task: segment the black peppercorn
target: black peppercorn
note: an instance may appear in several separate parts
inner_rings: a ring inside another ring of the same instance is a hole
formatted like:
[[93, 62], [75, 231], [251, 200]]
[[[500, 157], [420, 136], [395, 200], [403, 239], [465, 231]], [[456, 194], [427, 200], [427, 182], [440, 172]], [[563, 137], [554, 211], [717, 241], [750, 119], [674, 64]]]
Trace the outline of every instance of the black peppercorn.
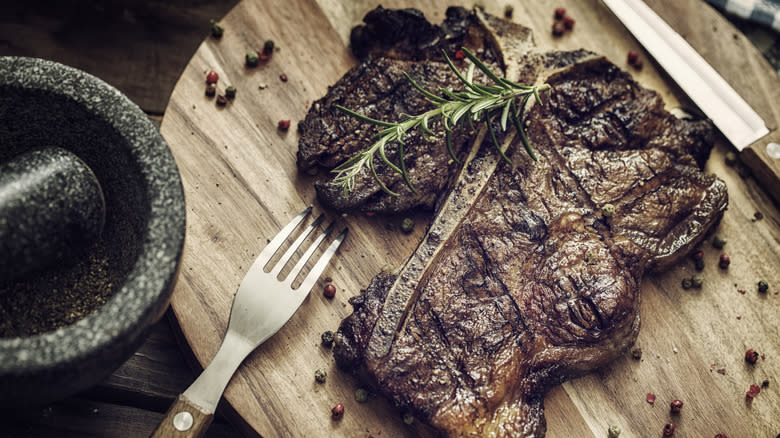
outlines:
[[764, 293], [768, 291], [769, 285], [768, 287], [768, 282], [762, 279], [758, 283], [758, 291]]
[[334, 333], [331, 331], [325, 331], [321, 336], [321, 342], [323, 346], [330, 347], [333, 345], [334, 341]]

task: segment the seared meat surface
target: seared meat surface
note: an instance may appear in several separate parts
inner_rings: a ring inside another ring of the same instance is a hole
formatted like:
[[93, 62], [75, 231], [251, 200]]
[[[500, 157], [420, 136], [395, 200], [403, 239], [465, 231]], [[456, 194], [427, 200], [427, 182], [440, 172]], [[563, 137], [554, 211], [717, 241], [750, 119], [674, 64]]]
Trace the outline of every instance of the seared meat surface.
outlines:
[[[544, 437], [543, 397], [548, 387], [611, 362], [634, 342], [639, 330], [640, 283], [645, 271], [663, 268], [697, 244], [727, 208], [727, 190], [721, 181], [700, 171], [711, 147], [714, 132], [710, 122], [679, 120], [665, 111], [659, 95], [640, 86], [608, 60], [585, 51], [545, 53], [523, 50], [496, 58], [519, 63], [505, 68], [511, 78], [526, 78], [525, 83], [548, 82], [554, 91], [529, 110], [525, 131], [540, 160], [531, 161], [513, 131], [502, 137], [512, 164], [499, 159], [482, 126], [465, 135], [459, 150], [464, 162], [432, 196], [439, 197], [436, 214], [423, 240], [404, 266], [395, 273], [378, 275], [361, 294], [351, 300], [355, 311], [342, 322], [336, 337], [335, 357], [340, 367], [358, 373], [379, 392], [448, 436]], [[366, 69], [384, 60], [374, 59], [355, 68]], [[342, 154], [342, 146], [332, 144], [328, 151]], [[448, 155], [446, 150], [429, 149], [427, 153]], [[410, 60], [406, 68], [425, 68]]]
[[[532, 46], [530, 30], [504, 21], [499, 22], [470, 13], [461, 8], [449, 8], [445, 22], [440, 26], [432, 26], [415, 10], [387, 10], [380, 7], [365, 17], [366, 25], [356, 28], [352, 33], [351, 43], [353, 51], [364, 60], [345, 74], [322, 99], [316, 101], [300, 125], [301, 133], [297, 164], [301, 171], [313, 171], [319, 168], [331, 169], [372, 144], [371, 138], [380, 128], [346, 114], [335, 108], [337, 104], [375, 119], [396, 122], [402, 114], [420, 114], [432, 108], [432, 104], [408, 82], [403, 73], [407, 73], [424, 88], [436, 92], [440, 87], [461, 92], [462, 87], [457, 78], [447, 65], [442, 54], [444, 49], [452, 59], [456, 51], [465, 45], [496, 71], [504, 71], [504, 54], [490, 30], [496, 25], [524, 51]], [[364, 211], [395, 213], [416, 207], [431, 208], [459, 168], [448, 152], [443, 127], [439, 120], [429, 126], [437, 135], [430, 141], [426, 141], [414, 130], [405, 140], [405, 164], [411, 181], [418, 193], [413, 193], [406, 185], [402, 178], [377, 158], [377, 173], [390, 190], [403, 195], [398, 197], [385, 193], [367, 170], [357, 177], [355, 190], [347, 198], [343, 194], [341, 188], [332, 184], [332, 174], [315, 184], [319, 200], [324, 204], [342, 211], [357, 209]], [[463, 152], [473, 140], [474, 132], [467, 125], [452, 132], [452, 149], [459, 161], [464, 158]], [[398, 164], [397, 148], [388, 148], [388, 158]], [[456, 59], [455, 64], [465, 70], [465, 61]]]

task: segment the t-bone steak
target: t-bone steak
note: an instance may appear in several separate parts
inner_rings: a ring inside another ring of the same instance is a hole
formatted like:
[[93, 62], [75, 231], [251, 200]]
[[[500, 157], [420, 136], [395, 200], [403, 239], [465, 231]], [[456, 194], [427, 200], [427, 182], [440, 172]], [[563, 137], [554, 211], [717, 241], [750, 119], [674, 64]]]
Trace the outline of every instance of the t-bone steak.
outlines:
[[[728, 204], [725, 183], [700, 171], [710, 151], [714, 130], [709, 122], [678, 119], [666, 111], [658, 94], [643, 87], [605, 58], [586, 51], [544, 52], [534, 49], [528, 30], [482, 14], [451, 8], [442, 27], [419, 24], [419, 13], [378, 9], [367, 16], [367, 25], [353, 32], [353, 50], [368, 58], [347, 73], [312, 109], [305, 121], [300, 156], [302, 169], [318, 164], [331, 167], [371, 139], [372, 128], [336, 114], [330, 105], [340, 102], [378, 118], [392, 119], [392, 115], [426, 107], [403, 82], [400, 71], [411, 71], [429, 84], [458, 83], [430, 53], [453, 49], [452, 40], [472, 48], [511, 79], [527, 84], [547, 82], [554, 89], [528, 111], [525, 131], [539, 161], [530, 159], [514, 130], [500, 138], [512, 163], [500, 159], [481, 124], [460, 132], [456, 152], [464, 163], [461, 167], [448, 165], [449, 154], [441, 143], [418, 143], [410, 150], [410, 164], [417, 166], [421, 195], [397, 200], [378, 190], [368, 176], [357, 186], [355, 198], [345, 199], [325, 181], [318, 186], [322, 200], [337, 208], [395, 212], [415, 206], [435, 206], [435, 216], [417, 250], [397, 272], [378, 274], [360, 295], [350, 299], [355, 311], [342, 322], [336, 337], [335, 357], [340, 367], [355, 372], [394, 403], [449, 436], [542, 437], [545, 433], [543, 398], [547, 388], [612, 361], [633, 343], [639, 331], [640, 282], [645, 271], [662, 269], [688, 252], [721, 217]], [[422, 31], [421, 40], [383, 38], [404, 26]], [[333, 140], [313, 155], [305, 151], [326, 138]], [[428, 177], [426, 167], [452, 170]], [[361, 35], [375, 41], [373, 46], [360, 39]]]

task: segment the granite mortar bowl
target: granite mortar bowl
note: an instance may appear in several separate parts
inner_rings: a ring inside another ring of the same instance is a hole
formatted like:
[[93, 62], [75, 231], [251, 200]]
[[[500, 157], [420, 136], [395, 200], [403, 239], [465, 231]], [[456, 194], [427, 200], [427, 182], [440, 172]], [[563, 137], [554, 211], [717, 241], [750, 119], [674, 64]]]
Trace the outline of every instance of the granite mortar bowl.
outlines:
[[[61, 147], [75, 154], [93, 170], [102, 188], [106, 206], [105, 224], [101, 238], [90, 250], [108, 254], [104, 264], [111, 292], [105, 302], [85, 316], [55, 330], [24, 336], [0, 337], [0, 406], [24, 406], [44, 404], [79, 392], [103, 380], [131, 356], [144, 340], [149, 329], [162, 315], [167, 307], [177, 274], [185, 233], [184, 197], [179, 174], [170, 150], [158, 130], [136, 104], [102, 80], [79, 70], [46, 60], [17, 57], [0, 57], [0, 164], [33, 148], [45, 146]], [[46, 277], [49, 273], [43, 271], [37, 277]]]

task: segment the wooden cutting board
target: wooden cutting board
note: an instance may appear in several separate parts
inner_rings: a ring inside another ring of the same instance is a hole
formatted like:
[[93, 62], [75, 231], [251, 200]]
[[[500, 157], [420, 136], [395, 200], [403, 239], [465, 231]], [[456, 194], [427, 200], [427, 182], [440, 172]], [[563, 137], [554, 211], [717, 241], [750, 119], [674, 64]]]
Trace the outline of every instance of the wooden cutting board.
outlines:
[[[377, 2], [361, 0], [244, 0], [221, 21], [226, 31], [220, 40], [207, 37], [187, 66], [173, 92], [161, 128], [180, 167], [187, 200], [187, 235], [179, 279], [171, 303], [185, 341], [203, 367], [214, 356], [227, 324], [232, 297], [248, 267], [271, 235], [307, 205], [318, 207], [310, 177], [296, 172], [297, 121], [303, 119], [310, 104], [355, 63], [347, 47], [348, 33]], [[680, 280], [695, 273], [692, 262], [685, 260], [664, 274], [646, 276], [642, 288], [642, 327], [637, 343], [644, 353], [639, 361], [627, 354], [603, 369], [552, 389], [545, 399], [548, 437], [605, 437], [610, 423], [620, 426], [623, 437], [660, 436], [665, 423], [676, 422], [679, 437], [711, 437], [720, 432], [732, 437], [775, 437], [780, 431], [780, 305], [780, 213], [754, 181], [723, 163], [728, 146], [721, 141], [712, 153], [707, 170], [720, 176], [729, 186], [730, 206], [716, 233], [729, 239], [722, 252], [712, 247], [710, 237], [704, 245], [704, 288], [683, 291]], [[330, 436], [365, 437], [434, 436], [431, 430], [422, 424], [405, 425], [399, 412], [380, 396], [358, 404], [353, 395], [361, 383], [336, 368], [331, 351], [319, 344], [322, 331], [333, 330], [352, 310], [347, 301], [386, 265], [398, 266], [409, 256], [426, 229], [427, 215], [418, 214], [412, 235], [399, 232], [400, 217], [341, 216], [329, 211], [328, 216], [351, 228], [346, 243], [324, 274], [337, 288], [336, 298], [324, 299], [322, 279], [287, 325], [249, 357], [227, 388], [222, 409], [249, 435], [301, 437]], [[598, 0], [515, 1], [481, 1], [488, 12], [503, 16], [505, 4], [513, 6], [513, 21], [532, 27], [539, 47], [572, 49], [582, 47], [603, 53], [624, 69], [627, 50], [637, 49], [645, 61], [643, 70], [632, 72], [641, 83], [660, 92], [670, 108], [688, 103]], [[647, 2], [688, 39], [765, 118], [773, 131], [780, 120], [780, 85], [777, 76], [753, 46], [720, 15], [700, 0], [651, 0]], [[471, 2], [383, 0], [383, 7], [419, 7], [432, 22], [441, 23], [447, 4], [471, 6]], [[222, 108], [204, 94], [206, 71], [218, 71], [220, 93], [229, 84], [238, 88], [235, 100]], [[244, 53], [261, 48], [266, 39], [273, 39], [279, 49], [269, 63], [256, 68], [244, 67]], [[576, 21], [574, 30], [559, 38], [552, 38], [553, 9], [562, 5]], [[751, 384], [760, 384], [770, 382], [750, 404], [744, 396]], [[744, 353], [750, 347], [766, 355], [754, 365], [745, 364]], [[346, 411], [342, 421], [331, 421], [330, 408], [342, 402]], [[669, 403], [677, 397], [686, 403], [680, 415], [669, 414]], [[733, 260], [728, 270], [719, 270], [716, 261], [723, 251]], [[313, 373], [321, 367], [329, 373], [327, 383], [316, 384]], [[769, 281], [769, 293], [756, 292], [759, 278]], [[292, 120], [290, 131], [277, 130], [278, 120]], [[647, 392], [657, 395], [655, 406], [645, 401]]]

